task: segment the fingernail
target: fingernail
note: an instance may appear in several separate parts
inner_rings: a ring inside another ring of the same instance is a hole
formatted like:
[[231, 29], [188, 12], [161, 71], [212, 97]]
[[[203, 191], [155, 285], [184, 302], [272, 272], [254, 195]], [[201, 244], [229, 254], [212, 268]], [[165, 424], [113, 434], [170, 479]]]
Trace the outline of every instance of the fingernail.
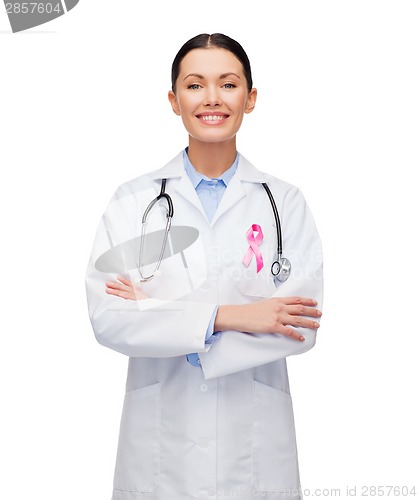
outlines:
[[306, 339], [302, 336], [300, 336], [299, 339], [300, 341], [304, 341]]
[[320, 324], [315, 322], [314, 324], [315, 328], [319, 328], [320, 326]]

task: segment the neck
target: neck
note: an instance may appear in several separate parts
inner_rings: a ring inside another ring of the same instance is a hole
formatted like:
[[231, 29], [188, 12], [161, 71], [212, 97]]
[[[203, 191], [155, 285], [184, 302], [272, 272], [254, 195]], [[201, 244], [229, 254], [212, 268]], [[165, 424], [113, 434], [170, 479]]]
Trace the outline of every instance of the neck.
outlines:
[[236, 156], [236, 141], [235, 137], [229, 141], [212, 143], [207, 143], [195, 140], [194, 138], [189, 136], [189, 142], [188, 155], [191, 163], [198, 172], [211, 178], [217, 178], [230, 168], [234, 161]]

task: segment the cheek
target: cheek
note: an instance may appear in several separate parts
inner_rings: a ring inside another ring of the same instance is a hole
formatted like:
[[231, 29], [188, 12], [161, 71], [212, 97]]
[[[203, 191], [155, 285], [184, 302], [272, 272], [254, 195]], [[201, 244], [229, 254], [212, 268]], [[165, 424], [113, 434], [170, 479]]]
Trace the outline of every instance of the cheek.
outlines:
[[243, 114], [245, 110], [247, 99], [247, 98], [246, 94], [242, 93], [242, 94], [231, 95], [225, 97], [224, 102], [227, 106], [234, 110], [235, 112], [240, 114], [241, 113]]
[[192, 94], [185, 96], [181, 96], [178, 100], [180, 112], [190, 112], [196, 109], [200, 102], [198, 96], [193, 94]]

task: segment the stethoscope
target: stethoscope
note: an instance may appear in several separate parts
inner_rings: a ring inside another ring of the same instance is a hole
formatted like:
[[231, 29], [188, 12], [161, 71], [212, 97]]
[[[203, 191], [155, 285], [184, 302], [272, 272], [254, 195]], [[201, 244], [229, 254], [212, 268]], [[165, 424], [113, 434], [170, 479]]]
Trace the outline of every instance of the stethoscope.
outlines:
[[[139, 255], [138, 270], [141, 278], [138, 280], [141, 282], [149, 281], [156, 275], [160, 274], [159, 268], [163, 257], [174, 211], [173, 203], [170, 195], [165, 192], [166, 178], [162, 179], [160, 194], [150, 202], [142, 217], [142, 224]], [[143, 259], [143, 242], [145, 238], [145, 230], [148, 214], [156, 203], [163, 198], [167, 201], [168, 208], [164, 207], [167, 213], [166, 215], [167, 221], [163, 240], [161, 250], [154, 273], [148, 276], [143, 276], [141, 268], [141, 263]], [[277, 259], [272, 263], [271, 270], [272, 275], [280, 282], [284, 282], [289, 278], [291, 271], [291, 264], [289, 260], [282, 256], [282, 237], [280, 220], [276, 204], [269, 188], [266, 183], [262, 183], [268, 195], [272, 208], [276, 224], [277, 244]]]

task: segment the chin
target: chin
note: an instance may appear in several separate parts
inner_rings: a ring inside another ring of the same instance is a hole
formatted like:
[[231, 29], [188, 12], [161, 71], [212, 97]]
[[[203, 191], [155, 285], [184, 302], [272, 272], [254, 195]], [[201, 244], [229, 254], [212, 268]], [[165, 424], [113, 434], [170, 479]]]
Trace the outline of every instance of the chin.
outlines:
[[188, 131], [189, 135], [195, 140], [205, 143], [215, 143], [228, 142], [235, 139], [236, 132], [232, 132], [227, 134], [225, 133], [220, 133], [216, 130], [207, 132], [214, 132], [212, 133], [195, 133], [195, 131]]

